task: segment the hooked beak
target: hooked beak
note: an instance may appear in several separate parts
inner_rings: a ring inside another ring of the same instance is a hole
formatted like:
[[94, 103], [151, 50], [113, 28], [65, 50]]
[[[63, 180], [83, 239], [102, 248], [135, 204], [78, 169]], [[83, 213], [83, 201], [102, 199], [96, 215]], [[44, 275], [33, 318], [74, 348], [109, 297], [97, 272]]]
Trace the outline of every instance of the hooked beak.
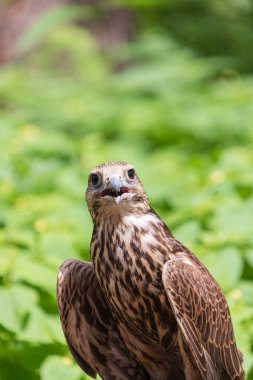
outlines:
[[110, 178], [110, 183], [111, 187], [114, 191], [118, 193], [120, 190], [122, 184], [120, 178], [118, 176], [114, 175]]
[[130, 191], [130, 189], [128, 187], [122, 186], [122, 182], [120, 178], [116, 175], [113, 175], [110, 179], [110, 187], [102, 191], [102, 197], [108, 195], [115, 198], [125, 193], [129, 193]]

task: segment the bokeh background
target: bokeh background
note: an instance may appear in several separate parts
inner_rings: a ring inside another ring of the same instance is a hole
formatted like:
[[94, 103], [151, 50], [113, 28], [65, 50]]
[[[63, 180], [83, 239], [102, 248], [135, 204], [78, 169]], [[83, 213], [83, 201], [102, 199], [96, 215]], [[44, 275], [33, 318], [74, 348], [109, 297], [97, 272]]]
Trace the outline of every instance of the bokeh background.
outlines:
[[238, 344], [244, 355], [244, 365], [248, 380], [253, 379], [253, 127], [253, 5], [251, 0], [176, 0], [66, 1], [58, 0], [2, 0], [0, 6], [0, 172], [1, 185], [0, 246], [0, 380], [81, 380], [88, 379], [73, 361], [65, 344], [57, 312], [55, 288], [58, 267], [67, 258], [89, 259], [89, 248], [92, 226], [84, 199], [88, 171], [96, 165], [109, 160], [124, 160], [134, 164], [156, 210], [167, 223], [176, 237], [191, 248], [205, 264], [224, 290], [231, 309]]

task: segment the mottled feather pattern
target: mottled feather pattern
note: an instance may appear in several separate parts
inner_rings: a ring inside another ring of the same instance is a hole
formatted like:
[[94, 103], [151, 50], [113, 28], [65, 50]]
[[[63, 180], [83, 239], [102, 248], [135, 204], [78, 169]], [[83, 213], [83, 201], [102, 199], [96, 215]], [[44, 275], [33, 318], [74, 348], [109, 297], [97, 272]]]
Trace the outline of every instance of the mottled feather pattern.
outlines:
[[101, 169], [110, 167], [119, 166], [125, 166], [128, 164], [125, 162], [119, 161], [117, 162], [109, 162], [103, 163], [95, 167], [95, 169]]
[[165, 289], [168, 294], [168, 298], [181, 329], [183, 336], [186, 341], [191, 341], [191, 352], [200, 369], [203, 378], [208, 379], [226, 378], [226, 374], [232, 379], [240, 379], [240, 373], [241, 369], [240, 356], [235, 346], [235, 342], [229, 310], [225, 299], [220, 289], [210, 275], [202, 266], [196, 267], [189, 259], [185, 260], [183, 254], [181, 257], [170, 260], [165, 265], [163, 271], [163, 278]]
[[58, 304], [63, 330], [72, 355], [83, 370], [92, 376], [99, 374], [103, 379], [178, 380], [243, 380], [242, 357], [236, 345], [230, 314], [226, 300], [218, 285], [207, 270], [191, 252], [173, 237], [169, 229], [151, 208], [143, 187], [132, 166], [123, 162], [101, 164], [90, 172], [97, 177], [98, 181], [89, 180], [86, 198], [94, 225], [91, 243], [91, 255], [92, 263], [70, 260], [64, 263], [60, 269], [58, 277]]
[[140, 380], [148, 378], [145, 372], [138, 364], [127, 349], [118, 331], [117, 325], [111, 316], [99, 286], [98, 285], [92, 264], [74, 260], [69, 260], [64, 263], [60, 269], [58, 279], [58, 302], [62, 325], [67, 341], [73, 356], [82, 369], [92, 377], [96, 377], [96, 371], [105, 379], [119, 380], [134, 379]]

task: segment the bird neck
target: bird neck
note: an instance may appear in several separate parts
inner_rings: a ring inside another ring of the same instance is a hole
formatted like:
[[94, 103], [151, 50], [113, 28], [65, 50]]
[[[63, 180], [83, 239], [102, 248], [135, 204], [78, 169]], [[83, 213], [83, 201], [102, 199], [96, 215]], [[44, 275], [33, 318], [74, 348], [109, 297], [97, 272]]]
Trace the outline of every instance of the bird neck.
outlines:
[[168, 239], [172, 237], [172, 235], [167, 227], [154, 211], [151, 208], [148, 213], [136, 214], [130, 213], [121, 215], [118, 219], [114, 220], [110, 219], [101, 219], [99, 224], [94, 224], [93, 236], [91, 246], [91, 252], [92, 260], [96, 261], [108, 256], [111, 261], [121, 259], [124, 263], [124, 253], [122, 256], [122, 252], [133, 257], [137, 255], [145, 256], [147, 252], [151, 255], [161, 256], [163, 257], [168, 255], [164, 250], [163, 245], [168, 246]]
[[105, 202], [95, 201], [92, 205], [88, 203], [89, 210], [94, 224], [94, 226], [99, 226], [104, 225], [104, 226], [108, 224], [116, 226], [123, 223], [125, 218], [133, 216], [138, 217], [144, 218], [149, 215], [151, 211], [149, 203], [147, 198], [141, 198], [141, 201], [131, 202], [125, 201], [120, 203], [114, 202]]

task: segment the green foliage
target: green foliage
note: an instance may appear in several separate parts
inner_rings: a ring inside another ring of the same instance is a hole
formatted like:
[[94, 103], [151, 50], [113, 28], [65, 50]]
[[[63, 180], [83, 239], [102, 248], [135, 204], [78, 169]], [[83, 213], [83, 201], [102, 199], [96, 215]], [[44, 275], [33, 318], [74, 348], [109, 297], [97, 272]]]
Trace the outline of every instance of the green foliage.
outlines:
[[[145, 34], [132, 43], [115, 49], [106, 55], [99, 52], [89, 34], [75, 27], [58, 25], [53, 28], [50, 20], [50, 30], [44, 37], [39, 49], [34, 49], [26, 59], [14, 65], [2, 68], [0, 74], [0, 169], [1, 191], [0, 240], [0, 380], [20, 379], [47, 380], [66, 378], [70, 380], [87, 379], [73, 362], [66, 346], [57, 313], [55, 291], [58, 266], [67, 258], [89, 259], [89, 244], [92, 226], [84, 200], [88, 172], [94, 165], [111, 160], [129, 161], [135, 165], [149, 195], [153, 206], [168, 224], [176, 237], [190, 247], [207, 266], [225, 291], [230, 305], [238, 343], [244, 354], [246, 371], [249, 375], [253, 364], [252, 344], [253, 340], [253, 249], [252, 226], [253, 204], [253, 131], [251, 123], [253, 116], [253, 81], [252, 77], [228, 78], [218, 74], [223, 61], [211, 59], [198, 59], [189, 51], [163, 35]], [[119, 61], [127, 63], [123, 72], [116, 71]]]
[[175, 1], [171, 0], [110, 0], [115, 4], [124, 6], [134, 12], [137, 25], [141, 29], [162, 30], [193, 49], [200, 54], [204, 56], [225, 56], [231, 58], [228, 66], [231, 70], [226, 74], [230, 76], [237, 75], [236, 71], [252, 73], [253, 55], [252, 47], [253, 41], [253, 26], [252, 22], [253, 10], [253, 3], [249, 0], [227, 0], [223, 1], [213, 0], [179, 0]]

